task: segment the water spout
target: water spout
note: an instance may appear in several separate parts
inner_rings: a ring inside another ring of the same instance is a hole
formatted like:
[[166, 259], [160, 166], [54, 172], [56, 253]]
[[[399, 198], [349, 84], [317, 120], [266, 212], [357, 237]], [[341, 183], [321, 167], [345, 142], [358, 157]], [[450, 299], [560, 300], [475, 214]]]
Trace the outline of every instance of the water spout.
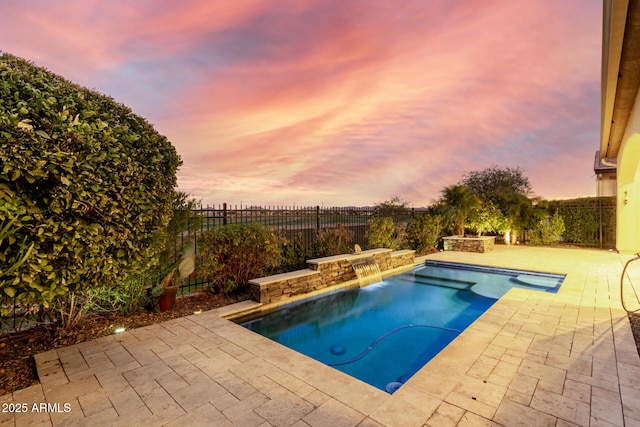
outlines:
[[350, 262], [358, 279], [360, 287], [363, 287], [373, 283], [377, 283], [382, 281], [382, 274], [375, 258], [371, 257], [367, 257], [365, 258], [359, 258], [350, 260]]

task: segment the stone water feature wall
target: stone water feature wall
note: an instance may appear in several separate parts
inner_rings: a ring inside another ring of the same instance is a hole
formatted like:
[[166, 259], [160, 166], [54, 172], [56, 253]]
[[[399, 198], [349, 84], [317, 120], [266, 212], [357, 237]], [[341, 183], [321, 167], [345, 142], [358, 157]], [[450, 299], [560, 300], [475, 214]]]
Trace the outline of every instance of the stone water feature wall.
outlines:
[[415, 250], [406, 250], [394, 252], [390, 249], [373, 249], [357, 254], [347, 254], [315, 259], [307, 261], [308, 269], [250, 280], [249, 284], [254, 299], [259, 302], [265, 304], [283, 301], [297, 295], [304, 294], [356, 280], [356, 275], [350, 260], [368, 257], [374, 257], [382, 272], [400, 267], [413, 265], [415, 257]]

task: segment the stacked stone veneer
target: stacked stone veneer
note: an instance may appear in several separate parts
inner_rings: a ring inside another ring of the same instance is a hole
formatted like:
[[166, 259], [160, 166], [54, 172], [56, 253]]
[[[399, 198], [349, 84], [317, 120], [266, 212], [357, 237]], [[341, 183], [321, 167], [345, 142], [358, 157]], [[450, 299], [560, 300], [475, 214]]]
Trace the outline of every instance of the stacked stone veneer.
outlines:
[[256, 301], [266, 304], [284, 301], [294, 296], [309, 293], [358, 279], [350, 261], [359, 258], [374, 257], [382, 272], [404, 266], [413, 265], [415, 257], [415, 250], [404, 250], [394, 252], [390, 249], [372, 249], [359, 254], [339, 255], [311, 260], [307, 261], [308, 269], [286, 273], [250, 280], [251, 293]]
[[492, 251], [495, 245], [495, 236], [468, 237], [456, 236], [443, 237], [445, 251], [458, 251], [482, 253]]

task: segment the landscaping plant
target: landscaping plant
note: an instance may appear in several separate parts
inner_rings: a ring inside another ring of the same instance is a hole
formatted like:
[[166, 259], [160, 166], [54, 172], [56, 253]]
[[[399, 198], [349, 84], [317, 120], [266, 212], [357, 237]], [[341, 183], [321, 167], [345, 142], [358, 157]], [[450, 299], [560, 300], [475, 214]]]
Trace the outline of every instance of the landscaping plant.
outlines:
[[443, 229], [442, 218], [438, 215], [422, 214], [418, 214], [409, 221], [407, 228], [407, 242], [409, 247], [415, 250], [417, 255], [427, 254], [435, 251], [437, 244], [443, 233]]
[[247, 286], [249, 280], [268, 275], [280, 262], [280, 251], [274, 235], [270, 230], [259, 224], [232, 224], [207, 230], [198, 238], [198, 266], [196, 273], [199, 277], [213, 283], [213, 290], [223, 294], [227, 294], [236, 290]]
[[287, 238], [283, 233], [279, 233], [277, 237], [280, 253], [281, 251], [281, 261], [276, 270], [277, 273], [284, 273], [306, 268], [306, 260], [311, 257], [304, 244], [302, 235], [299, 231], [292, 239]]
[[459, 184], [468, 188], [470, 192], [480, 200], [485, 208], [492, 205], [496, 208], [474, 216], [479, 217], [486, 216], [483, 220], [471, 225], [479, 225], [483, 230], [504, 233], [506, 244], [516, 241], [519, 234], [535, 226], [541, 218], [547, 215], [546, 210], [542, 209], [533, 202], [537, 201], [531, 198], [532, 193], [531, 184], [521, 168], [499, 167], [494, 165], [479, 171], [468, 172]]
[[552, 216], [540, 220], [537, 227], [531, 231], [530, 238], [530, 243], [537, 245], [554, 245], [559, 243], [560, 238], [563, 234], [565, 230], [565, 224], [563, 219], [556, 210]]
[[394, 220], [390, 217], [372, 217], [367, 223], [365, 231], [365, 235], [370, 248], [391, 248], [393, 245], [395, 229]]
[[[160, 247], [161, 234], [171, 217], [177, 169], [181, 162], [172, 144], [144, 119], [107, 96], [74, 84], [46, 70], [4, 52], [0, 57], [0, 204], [0, 224], [12, 223], [13, 230], [9, 241], [0, 245], [0, 268], [4, 273], [0, 287], [0, 305], [37, 302], [45, 307], [57, 298], [98, 285], [120, 282], [130, 275], [145, 270], [155, 263]], [[27, 253], [27, 248], [32, 248], [28, 258], [17, 268], [9, 269]]]
[[352, 252], [353, 248], [353, 237], [354, 233], [347, 227], [341, 224], [335, 227], [322, 228], [317, 231], [312, 247], [312, 253], [314, 258], [318, 258], [342, 254], [346, 254]]
[[443, 188], [442, 192], [442, 196], [436, 208], [445, 220], [448, 229], [456, 235], [464, 235], [465, 225], [473, 213], [480, 207], [481, 203], [480, 199], [465, 185], [454, 185]]
[[135, 313], [142, 307], [148, 305], [149, 301], [149, 297], [147, 290], [149, 278], [142, 274], [128, 277], [128, 278], [113, 285], [102, 285], [83, 291], [87, 297], [84, 305], [87, 312], [101, 314], [111, 314], [118, 313], [122, 315], [131, 315]]

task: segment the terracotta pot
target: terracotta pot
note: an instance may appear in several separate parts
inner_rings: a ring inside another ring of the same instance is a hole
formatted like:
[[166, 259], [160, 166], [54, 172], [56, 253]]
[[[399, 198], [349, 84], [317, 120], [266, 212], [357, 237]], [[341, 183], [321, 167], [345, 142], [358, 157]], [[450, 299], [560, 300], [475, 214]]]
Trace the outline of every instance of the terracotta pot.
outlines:
[[163, 293], [158, 297], [158, 304], [161, 311], [166, 311], [174, 308], [176, 300], [176, 296], [179, 286], [172, 286], [164, 289]]

